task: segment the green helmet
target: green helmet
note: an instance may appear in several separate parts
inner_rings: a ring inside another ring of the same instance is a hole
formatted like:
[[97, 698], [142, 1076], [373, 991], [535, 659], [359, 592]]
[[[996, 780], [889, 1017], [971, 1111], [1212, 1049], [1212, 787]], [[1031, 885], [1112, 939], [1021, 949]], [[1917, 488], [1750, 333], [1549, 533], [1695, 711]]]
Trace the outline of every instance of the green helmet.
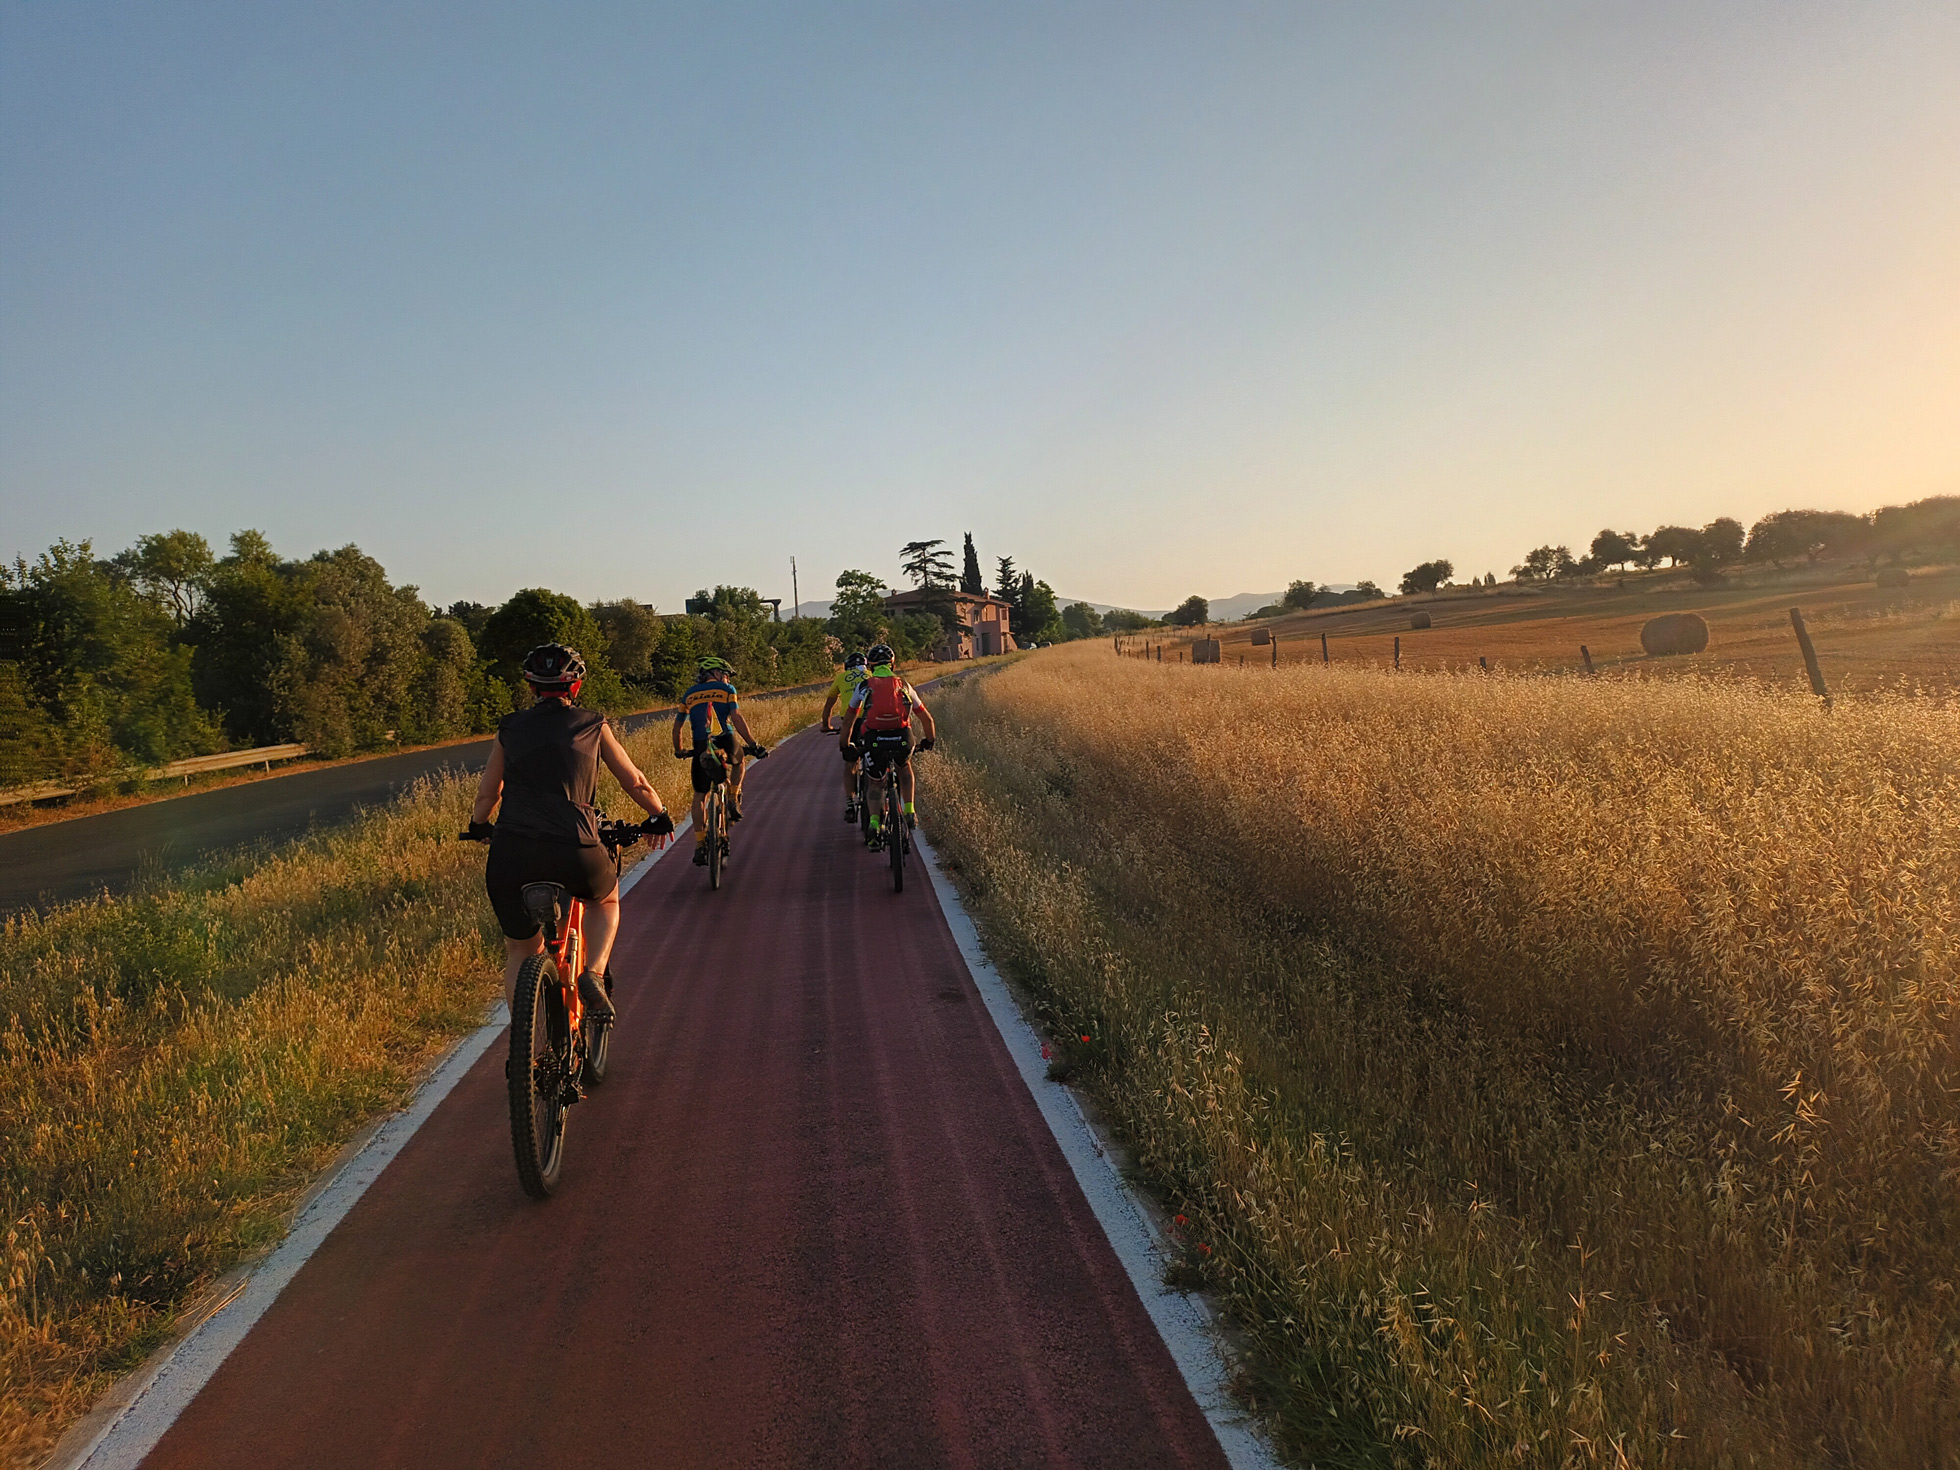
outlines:
[[697, 667], [699, 672], [704, 675], [718, 671], [724, 671], [733, 672], [732, 665], [718, 656], [710, 655], [700, 658]]

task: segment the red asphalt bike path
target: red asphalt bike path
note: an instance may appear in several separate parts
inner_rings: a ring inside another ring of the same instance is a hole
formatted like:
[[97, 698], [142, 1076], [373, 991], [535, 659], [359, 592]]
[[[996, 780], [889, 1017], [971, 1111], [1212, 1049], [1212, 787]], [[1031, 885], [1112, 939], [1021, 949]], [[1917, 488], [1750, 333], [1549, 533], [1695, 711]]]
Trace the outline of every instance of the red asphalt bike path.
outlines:
[[723, 891], [713, 894], [684, 849], [664, 859], [627, 895], [614, 967], [620, 1013], [608, 1081], [572, 1111], [559, 1193], [541, 1204], [521, 1194], [510, 1155], [501, 1039], [467, 1074], [293, 1280], [144, 1461], [145, 1467], [380, 1467], [1169, 1466], [1225, 1466], [1224, 1455], [1085, 1200], [978, 995], [919, 862], [902, 896], [843, 820], [834, 742], [806, 733], [752, 767]]

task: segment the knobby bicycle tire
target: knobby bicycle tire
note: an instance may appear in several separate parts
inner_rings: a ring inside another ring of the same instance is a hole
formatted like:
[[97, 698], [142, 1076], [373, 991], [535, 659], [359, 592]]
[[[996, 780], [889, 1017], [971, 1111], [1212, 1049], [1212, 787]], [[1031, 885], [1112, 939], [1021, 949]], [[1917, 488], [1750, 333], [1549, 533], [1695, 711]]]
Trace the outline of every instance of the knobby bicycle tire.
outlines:
[[527, 1194], [543, 1200], [553, 1192], [562, 1168], [567, 1111], [564, 1096], [572, 1050], [558, 972], [548, 953], [526, 959], [518, 976], [510, 1030], [510, 1054], [507, 1072], [512, 1140], [519, 1181]]
[[886, 840], [894, 893], [902, 893], [904, 888], [907, 837], [896, 774], [887, 778], [886, 801]]

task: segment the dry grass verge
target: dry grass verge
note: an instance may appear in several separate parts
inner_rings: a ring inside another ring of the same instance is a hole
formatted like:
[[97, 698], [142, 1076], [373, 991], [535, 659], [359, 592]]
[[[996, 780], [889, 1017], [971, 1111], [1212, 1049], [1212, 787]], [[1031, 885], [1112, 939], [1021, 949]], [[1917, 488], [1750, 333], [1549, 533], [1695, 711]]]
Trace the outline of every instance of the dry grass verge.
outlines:
[[1162, 666], [1085, 648], [1028, 661], [938, 699], [948, 758], [929, 772], [932, 829], [972, 892], [996, 952], [1038, 999], [1071, 1067], [1128, 1132], [1146, 1174], [1190, 1220], [1186, 1272], [1218, 1282], [1254, 1344], [1244, 1387], [1302, 1462], [1382, 1465], [1936, 1465], [1960, 1455], [1955, 1283], [1960, 1281], [1960, 1004], [1958, 712], [1948, 703], [1875, 698], [1824, 716], [1808, 698], [1704, 682], [1522, 678]]
[[[187, 874], [144, 891], [6, 921], [0, 939], [0, 1207], [4, 1213], [5, 1291], [0, 1294], [0, 1461], [33, 1465], [100, 1390], [169, 1334], [181, 1309], [212, 1278], [278, 1237], [304, 1184], [367, 1119], [401, 1104], [414, 1077], [452, 1038], [476, 1024], [497, 992], [499, 944], [482, 887], [483, 848], [450, 840], [466, 820], [474, 780], [446, 779], [337, 831]], [[685, 814], [687, 767], [671, 758], [664, 725], [628, 741], [672, 809]], [[759, 737], [770, 742], [810, 721], [821, 701], [808, 696], [756, 703], [749, 717]], [[630, 805], [607, 777], [605, 805], [622, 816]]]

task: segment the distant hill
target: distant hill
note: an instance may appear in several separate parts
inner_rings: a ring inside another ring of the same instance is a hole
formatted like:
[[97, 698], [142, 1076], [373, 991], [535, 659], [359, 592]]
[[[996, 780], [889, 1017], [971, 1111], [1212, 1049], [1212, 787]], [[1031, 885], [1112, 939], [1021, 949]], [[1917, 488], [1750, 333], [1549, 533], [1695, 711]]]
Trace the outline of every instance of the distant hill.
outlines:
[[[1268, 593], [1242, 593], [1209, 601], [1210, 617], [1213, 622], [1235, 621], [1263, 606], [1278, 602], [1283, 593], [1276, 591]], [[1119, 607], [1153, 618], [1162, 618], [1172, 609], [1135, 607], [1127, 604], [1112, 604], [1057, 594], [1057, 606], [1064, 608], [1078, 601], [1086, 602], [1099, 613], [1107, 613]], [[826, 618], [830, 616], [832, 604], [828, 601], [805, 600], [800, 606], [804, 617]], [[1326, 591], [1348, 591], [1352, 584], [1327, 584]], [[784, 612], [787, 617], [791, 610], [786, 606]]]
[[[1268, 593], [1240, 593], [1227, 597], [1208, 600], [1211, 622], [1235, 621], [1260, 608], [1278, 602], [1283, 595], [1282, 590]], [[1064, 608], [1077, 601], [1086, 601], [1100, 613], [1106, 613], [1119, 606], [1149, 617], [1162, 618], [1172, 609], [1152, 609], [1120, 604], [1109, 604], [1057, 594], [1057, 605]], [[1334, 592], [1350, 591], [1354, 584], [1327, 584], [1323, 590]]]

